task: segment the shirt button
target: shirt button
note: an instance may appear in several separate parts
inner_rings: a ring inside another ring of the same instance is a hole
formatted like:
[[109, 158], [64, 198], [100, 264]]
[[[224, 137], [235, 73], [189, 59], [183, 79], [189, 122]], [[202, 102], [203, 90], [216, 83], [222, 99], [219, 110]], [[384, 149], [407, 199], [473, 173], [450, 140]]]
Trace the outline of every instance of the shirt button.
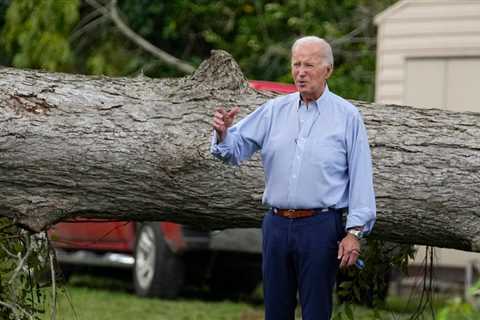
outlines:
[[297, 155], [297, 159], [300, 159], [300, 157], [301, 156]]
[[293, 179], [296, 179], [296, 175], [293, 175]]

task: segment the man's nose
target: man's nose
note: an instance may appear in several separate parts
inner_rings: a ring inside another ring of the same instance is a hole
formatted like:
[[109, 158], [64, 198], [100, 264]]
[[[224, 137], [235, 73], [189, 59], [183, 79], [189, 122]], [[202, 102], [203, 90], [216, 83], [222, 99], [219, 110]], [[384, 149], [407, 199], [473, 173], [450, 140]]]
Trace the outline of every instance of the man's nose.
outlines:
[[306, 74], [306, 68], [305, 68], [302, 66], [300, 66], [298, 70], [299, 71], [298, 75], [299, 73], [299, 76], [305, 76]]

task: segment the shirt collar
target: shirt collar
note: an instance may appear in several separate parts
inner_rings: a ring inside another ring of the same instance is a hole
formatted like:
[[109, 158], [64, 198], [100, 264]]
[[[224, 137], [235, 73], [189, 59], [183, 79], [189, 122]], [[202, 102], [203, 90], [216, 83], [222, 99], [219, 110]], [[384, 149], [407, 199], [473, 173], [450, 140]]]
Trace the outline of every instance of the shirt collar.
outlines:
[[[314, 105], [315, 105], [318, 110], [320, 107], [321, 102], [325, 100], [329, 93], [330, 92], [328, 87], [327, 83], [325, 83], [325, 87], [321, 95], [318, 99], [314, 101]], [[297, 108], [297, 112], [300, 107], [302, 100], [299, 92], [297, 96], [297, 102], [296, 104]]]

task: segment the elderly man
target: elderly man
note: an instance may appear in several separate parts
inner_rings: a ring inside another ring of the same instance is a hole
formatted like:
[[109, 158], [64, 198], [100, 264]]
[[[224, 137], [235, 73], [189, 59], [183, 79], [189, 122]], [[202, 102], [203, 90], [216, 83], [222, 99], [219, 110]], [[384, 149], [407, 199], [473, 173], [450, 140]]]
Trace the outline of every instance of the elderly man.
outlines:
[[[299, 38], [293, 45], [291, 61], [292, 75], [299, 92], [271, 99], [232, 127], [233, 121], [239, 109], [235, 108], [229, 111], [218, 108], [213, 119], [212, 155], [230, 164], [237, 165], [251, 157], [255, 151], [260, 150], [265, 176], [265, 186], [263, 202], [271, 208], [264, 218], [262, 227], [263, 237], [263, 270], [265, 313], [267, 320], [293, 320], [298, 291], [304, 320], [330, 319], [332, 311], [332, 294], [337, 268], [354, 265], [360, 253], [360, 239], [363, 234], [370, 232], [375, 220], [376, 211], [372, 177], [371, 159], [366, 130], [359, 111], [349, 102], [329, 91], [326, 81], [333, 72], [333, 57], [330, 45], [323, 39], [313, 36]], [[348, 212], [344, 228], [342, 217], [342, 212]]]

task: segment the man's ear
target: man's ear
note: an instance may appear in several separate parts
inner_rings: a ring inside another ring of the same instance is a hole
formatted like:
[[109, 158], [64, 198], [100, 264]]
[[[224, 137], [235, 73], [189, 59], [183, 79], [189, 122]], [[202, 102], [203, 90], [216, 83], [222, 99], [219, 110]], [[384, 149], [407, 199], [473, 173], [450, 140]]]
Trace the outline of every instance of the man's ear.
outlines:
[[333, 66], [329, 64], [327, 66], [327, 70], [326, 79], [328, 79], [331, 75], [333, 71]]

